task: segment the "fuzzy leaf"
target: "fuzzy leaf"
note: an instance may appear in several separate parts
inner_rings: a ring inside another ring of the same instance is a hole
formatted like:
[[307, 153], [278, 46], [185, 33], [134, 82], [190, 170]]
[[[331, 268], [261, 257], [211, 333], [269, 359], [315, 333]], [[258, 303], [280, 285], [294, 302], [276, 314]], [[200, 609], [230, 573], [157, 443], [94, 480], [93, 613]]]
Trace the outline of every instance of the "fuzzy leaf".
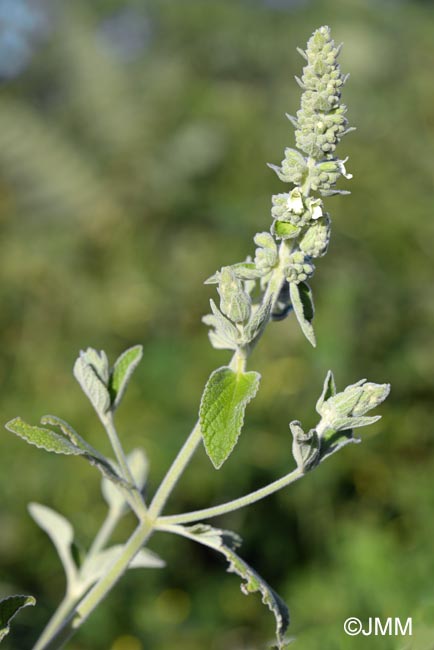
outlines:
[[212, 345], [218, 349], [231, 349], [235, 350], [238, 346], [240, 339], [240, 333], [234, 324], [222, 314], [212, 299], [210, 301], [211, 310], [214, 313], [206, 315], [201, 320], [207, 325], [214, 328], [214, 331], [210, 330], [209, 335]]
[[323, 389], [321, 395], [316, 404], [316, 409], [317, 413], [321, 414], [321, 410], [323, 403], [336, 394], [336, 386], [333, 373], [330, 369], [327, 374], [324, 382]]
[[25, 422], [19, 417], [10, 421], [5, 425], [6, 429], [21, 437], [29, 443], [45, 450], [59, 454], [72, 455], [80, 455], [84, 452], [76, 445], [67, 438], [48, 429], [30, 425]]
[[71, 425], [64, 420], [56, 416], [50, 415], [46, 415], [41, 417], [41, 424], [45, 425], [49, 425], [59, 427], [62, 432], [66, 437], [70, 439], [73, 444], [78, 447], [83, 451], [87, 450], [91, 454], [98, 455], [98, 452], [88, 443], [75, 431]]
[[41, 418], [41, 423], [59, 427], [64, 435], [61, 435], [48, 429], [27, 424], [19, 417], [12, 420], [5, 425], [6, 429], [14, 433], [36, 447], [44, 449], [47, 451], [60, 454], [81, 456], [97, 467], [105, 477], [117, 484], [123, 483], [126, 487], [130, 487], [128, 483], [118, 475], [107, 459], [106, 459], [90, 445], [67, 423], [61, 419], [51, 415], [46, 415]]
[[274, 614], [276, 622], [276, 633], [278, 648], [282, 650], [285, 646], [284, 636], [289, 625], [289, 614], [287, 606], [277, 593], [264, 581], [260, 575], [235, 553], [234, 549], [239, 546], [241, 541], [239, 537], [229, 531], [221, 530], [201, 524], [192, 527], [174, 526], [173, 528], [176, 533], [194, 540], [223, 554], [229, 563], [228, 572], [235, 573], [241, 577], [243, 581], [241, 588], [242, 592], [247, 595], [256, 592], [261, 592], [262, 601]]
[[306, 433], [303, 430], [299, 421], [293, 421], [289, 424], [293, 437], [292, 452], [298, 468], [303, 472], [306, 472], [313, 468], [319, 461], [320, 442], [317, 432], [313, 429]]
[[105, 352], [98, 353], [89, 347], [85, 352], [81, 352], [74, 365], [73, 372], [75, 377], [79, 384], [100, 417], [109, 410], [111, 402], [109, 392], [107, 385], [109, 378], [106, 361]]
[[76, 577], [76, 568], [72, 553], [72, 546], [74, 538], [74, 531], [69, 521], [64, 517], [50, 508], [46, 506], [36, 503], [30, 503], [28, 507], [29, 513], [37, 524], [50, 538], [57, 551], [64, 568], [68, 584], [71, 585], [74, 581]]
[[225, 267], [221, 270], [220, 277], [220, 281], [218, 287], [218, 292], [220, 296], [220, 308], [224, 315], [228, 317], [233, 323], [242, 323], [248, 320], [251, 312], [251, 298], [244, 290], [242, 282], [239, 278], [237, 278], [231, 267]]
[[242, 280], [246, 281], [251, 280], [255, 280], [263, 276], [267, 272], [263, 269], [258, 269], [253, 262], [243, 262], [234, 265], [231, 267], [236, 277]]
[[255, 396], [259, 386], [260, 376], [258, 372], [235, 372], [230, 368], [226, 366], [214, 371], [210, 376], [203, 392], [200, 408], [200, 424], [206, 451], [216, 469], [220, 468], [232, 451], [238, 439], [243, 425], [245, 409], [247, 405]]
[[128, 349], [119, 357], [115, 363], [111, 373], [108, 386], [112, 404], [112, 409], [115, 410], [119, 405], [133, 372], [141, 360], [143, 355], [143, 348], [141, 345], [137, 345]]
[[21, 609], [27, 606], [33, 606], [37, 603], [33, 596], [18, 595], [15, 595], [5, 598], [0, 601], [0, 643], [10, 631], [10, 622]]
[[303, 332], [310, 343], [316, 348], [316, 341], [312, 323], [314, 312], [312, 293], [309, 286], [306, 282], [301, 282], [298, 284], [291, 282], [290, 285], [290, 295], [295, 314]]

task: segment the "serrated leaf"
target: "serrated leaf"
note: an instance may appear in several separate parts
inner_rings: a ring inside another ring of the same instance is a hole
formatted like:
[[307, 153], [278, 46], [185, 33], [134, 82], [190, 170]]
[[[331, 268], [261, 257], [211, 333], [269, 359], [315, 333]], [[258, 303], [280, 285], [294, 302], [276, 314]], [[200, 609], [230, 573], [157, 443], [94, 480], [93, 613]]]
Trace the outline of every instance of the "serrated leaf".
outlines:
[[290, 285], [290, 297], [297, 319], [304, 334], [312, 346], [316, 347], [316, 341], [312, 323], [314, 312], [314, 306], [312, 297], [312, 293], [309, 286], [306, 282], [301, 282], [298, 284], [291, 282]]
[[317, 413], [321, 414], [321, 409], [323, 404], [331, 397], [335, 396], [337, 391], [334, 377], [333, 373], [330, 369], [327, 373], [323, 386], [323, 389], [321, 395], [318, 400], [316, 404], [316, 409]]
[[59, 427], [63, 434], [70, 439], [72, 443], [83, 451], [87, 450], [89, 453], [98, 455], [98, 452], [78, 434], [72, 426], [64, 420], [57, 416], [49, 415], [45, 415], [41, 417], [40, 423], [44, 425], [49, 425]]
[[[103, 416], [109, 409], [111, 403], [109, 391], [107, 387], [108, 377], [108, 372], [105, 371], [105, 363], [94, 349], [89, 348], [86, 352], [81, 351], [79, 356], [74, 364], [73, 373], [78, 382], [99, 416]], [[101, 355], [105, 353], [101, 352]]]
[[72, 526], [66, 518], [48, 507], [37, 503], [30, 503], [28, 507], [29, 512], [33, 519], [37, 524], [50, 538], [56, 549], [65, 571], [68, 585], [71, 587], [75, 581], [77, 572], [72, 553], [72, 546], [74, 539], [74, 531]]
[[19, 417], [13, 419], [5, 425], [6, 429], [16, 434], [30, 444], [47, 451], [59, 454], [81, 456], [100, 470], [102, 474], [115, 483], [122, 484], [126, 487], [131, 487], [124, 479], [120, 477], [107, 459], [106, 459], [80, 436], [75, 431], [70, 425], [56, 416], [47, 415], [40, 419], [42, 424], [49, 424], [59, 427], [64, 435], [59, 434], [48, 429], [37, 426], [30, 425], [25, 422]]
[[236, 372], [226, 365], [216, 370], [210, 375], [202, 396], [200, 408], [200, 425], [206, 450], [215, 468], [219, 469], [231, 453], [236, 444], [243, 425], [245, 409], [247, 405], [255, 396], [259, 386], [260, 374], [256, 372]]
[[112, 404], [112, 409], [115, 410], [119, 405], [133, 372], [141, 360], [143, 355], [143, 347], [139, 344], [128, 349], [119, 357], [115, 363], [111, 373], [108, 386]]
[[229, 563], [228, 572], [237, 573], [243, 580], [241, 587], [242, 592], [247, 595], [256, 592], [261, 594], [263, 603], [267, 605], [274, 615], [276, 623], [276, 637], [279, 650], [283, 650], [285, 646], [284, 636], [288, 628], [290, 619], [287, 606], [277, 593], [264, 581], [260, 575], [235, 553], [234, 549], [240, 544], [240, 538], [233, 533], [200, 524], [192, 527], [175, 526], [171, 527], [174, 532], [194, 540], [223, 554]]
[[24, 439], [30, 444], [42, 449], [59, 454], [72, 455], [80, 455], [84, 452], [76, 445], [67, 438], [48, 429], [30, 425], [25, 422], [19, 417], [10, 421], [5, 425], [6, 429]]
[[59, 417], [51, 415], [46, 415], [41, 418], [41, 424], [47, 424], [59, 427], [64, 435], [68, 437], [81, 451], [81, 455], [93, 465], [96, 466], [99, 470], [107, 479], [116, 484], [122, 484], [126, 487], [131, 487], [116, 471], [109, 461], [95, 449], [75, 431], [71, 425]]
[[[136, 448], [129, 453], [127, 457], [127, 462], [135, 483], [138, 489], [142, 490], [146, 482], [148, 471], [148, 460], [143, 450]], [[125, 496], [113, 480], [103, 478], [101, 484], [101, 488], [103, 496], [108, 506], [113, 509], [127, 510]]]
[[37, 603], [33, 596], [21, 595], [14, 595], [9, 597], [5, 598], [0, 601], [0, 643], [10, 631], [10, 623], [17, 613], [23, 608], [29, 606], [33, 606]]

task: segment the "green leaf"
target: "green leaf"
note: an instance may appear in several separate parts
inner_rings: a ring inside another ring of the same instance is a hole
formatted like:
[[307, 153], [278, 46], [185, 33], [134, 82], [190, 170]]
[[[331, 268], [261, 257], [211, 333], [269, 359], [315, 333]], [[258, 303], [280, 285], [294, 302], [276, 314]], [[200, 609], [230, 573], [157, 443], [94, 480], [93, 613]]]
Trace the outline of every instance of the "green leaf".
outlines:
[[25, 422], [19, 417], [10, 421], [5, 425], [6, 429], [27, 441], [28, 443], [51, 452], [68, 455], [80, 455], [84, 452], [67, 438], [48, 429], [30, 425]]
[[112, 409], [114, 410], [118, 407], [127, 387], [130, 379], [135, 369], [141, 360], [143, 355], [143, 348], [141, 345], [137, 345], [128, 349], [119, 357], [115, 363], [111, 373], [108, 386], [112, 404]]
[[35, 503], [30, 503], [28, 507], [29, 513], [37, 524], [50, 538], [57, 551], [65, 571], [68, 585], [70, 587], [75, 583], [77, 574], [76, 566], [72, 554], [72, 547], [74, 539], [74, 531], [72, 526], [68, 520], [64, 517], [50, 508], [41, 504]]
[[124, 479], [120, 477], [109, 461], [105, 458], [82, 438], [70, 425], [58, 417], [50, 415], [46, 415], [41, 418], [41, 424], [50, 424], [54, 426], [58, 426], [65, 435], [61, 435], [48, 429], [28, 424], [18, 417], [5, 424], [5, 428], [19, 436], [25, 440], [30, 444], [47, 451], [60, 454], [81, 456], [99, 469], [104, 476], [113, 482], [118, 484], [122, 484], [126, 487], [131, 487]]
[[233, 551], [241, 544], [240, 538], [232, 532], [213, 528], [206, 525], [201, 524], [190, 527], [176, 526], [170, 527], [174, 532], [198, 542], [223, 554], [229, 563], [228, 572], [233, 572], [240, 576], [243, 581], [241, 588], [242, 592], [247, 595], [256, 592], [260, 592], [263, 602], [273, 612], [276, 622], [276, 635], [278, 648], [282, 650], [285, 646], [284, 636], [288, 628], [290, 619], [287, 606], [277, 593], [265, 582], [259, 574]]
[[298, 321], [304, 334], [310, 343], [316, 348], [316, 341], [312, 323], [314, 312], [314, 307], [311, 289], [307, 283], [301, 282], [298, 284], [291, 282], [290, 285], [290, 298]]
[[103, 456], [78, 434], [69, 423], [56, 416], [50, 415], [46, 415], [41, 418], [41, 424], [46, 424], [59, 427], [64, 435], [72, 441], [80, 450], [81, 455], [93, 465], [97, 467], [99, 470], [107, 479], [116, 484], [122, 484], [126, 487], [130, 487], [128, 483], [122, 478], [119, 475], [109, 461]]
[[205, 315], [201, 320], [207, 325], [215, 329], [209, 332], [209, 335], [212, 345], [218, 349], [231, 349], [236, 350], [240, 341], [240, 332], [233, 323], [222, 314], [212, 299], [211, 298], [210, 303], [212, 314]]
[[73, 372], [76, 379], [84, 392], [100, 417], [104, 415], [109, 409], [111, 404], [110, 395], [107, 386], [109, 379], [108, 362], [105, 354], [102, 350], [100, 353], [89, 347], [86, 351], [81, 351], [74, 365]]
[[251, 298], [245, 291], [241, 280], [236, 276], [231, 267], [223, 267], [220, 274], [220, 279], [218, 287], [218, 292], [220, 296], [220, 306], [222, 313], [235, 323], [242, 323], [247, 321], [251, 312]]
[[324, 383], [322, 392], [316, 404], [316, 409], [317, 413], [321, 414], [321, 409], [324, 402], [335, 395], [337, 391], [334, 377], [333, 373], [330, 369], [326, 376]]
[[294, 238], [298, 236], [301, 230], [299, 227], [295, 226], [288, 222], [283, 221], [275, 220], [272, 226], [272, 231], [275, 236], [279, 239], [289, 239]]
[[28, 606], [33, 606], [37, 603], [33, 596], [18, 595], [14, 595], [0, 600], [0, 643], [10, 631], [10, 622], [21, 609]]
[[293, 421], [289, 424], [293, 437], [292, 452], [298, 468], [304, 473], [312, 469], [319, 462], [320, 456], [320, 441], [317, 433], [315, 429], [311, 429], [308, 433], [304, 433], [304, 432], [299, 421]]
[[263, 276], [267, 272], [266, 269], [258, 269], [253, 262], [241, 262], [243, 263], [238, 263], [232, 266], [233, 271], [238, 278], [245, 281], [255, 280]]
[[238, 439], [243, 425], [245, 409], [247, 405], [255, 396], [259, 386], [260, 374], [256, 372], [235, 372], [229, 367], [225, 366], [216, 370], [210, 375], [202, 396], [200, 408], [200, 425], [206, 450], [215, 468], [219, 469], [231, 453]]
[[49, 414], [41, 417], [41, 424], [45, 425], [49, 425], [59, 427], [62, 432], [66, 437], [70, 439], [73, 444], [78, 447], [83, 451], [87, 450], [89, 453], [93, 454], [98, 455], [98, 452], [77, 433], [69, 423], [62, 419], [57, 416], [49, 415]]

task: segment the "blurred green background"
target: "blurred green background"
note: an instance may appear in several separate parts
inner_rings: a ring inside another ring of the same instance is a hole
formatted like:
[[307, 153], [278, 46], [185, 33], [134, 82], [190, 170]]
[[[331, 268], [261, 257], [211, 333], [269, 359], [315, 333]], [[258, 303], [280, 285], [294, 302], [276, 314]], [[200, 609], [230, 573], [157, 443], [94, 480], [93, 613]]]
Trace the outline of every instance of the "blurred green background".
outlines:
[[[0, 75], [1, 417], [4, 422], [19, 414], [34, 424], [48, 411], [68, 420], [93, 444], [109, 452], [102, 430], [70, 372], [80, 347], [104, 348], [112, 360], [130, 344], [144, 343], [144, 357], [117, 418], [126, 448], [145, 446], [151, 463], [149, 492], [155, 488], [195, 420], [201, 391], [211, 370], [227, 361], [230, 354], [211, 349], [201, 319], [213, 290], [202, 281], [221, 266], [239, 261], [252, 251], [252, 235], [270, 226], [270, 194], [286, 190], [264, 163], [278, 163], [294, 138], [283, 113], [297, 111], [300, 92], [292, 76], [301, 72], [302, 60], [296, 52], [318, 25], [329, 24], [337, 41], [345, 41], [340, 63], [351, 75], [344, 98], [357, 131], [343, 141], [339, 152], [354, 175], [350, 196], [326, 200], [333, 219], [333, 241], [313, 280], [318, 348], [312, 350], [292, 318], [272, 325], [249, 363], [264, 376], [258, 397], [249, 409], [245, 430], [234, 456], [216, 473], [201, 449], [168, 505], [168, 513], [222, 502], [258, 487], [287, 472], [292, 464], [288, 420], [298, 418], [308, 427], [315, 423], [314, 406], [327, 370], [333, 368], [340, 388], [363, 377], [392, 384], [392, 396], [382, 408], [383, 420], [364, 435], [364, 444], [346, 449], [296, 485], [256, 506], [211, 522], [238, 531], [245, 539], [241, 553], [287, 600], [292, 614], [291, 632], [300, 650], [378, 649], [383, 650], [429, 650], [434, 648], [434, 517], [432, 407], [434, 392], [434, 303], [432, 299], [434, 234], [434, 3], [391, 0], [102, 0], [91, 2], [0, 0]], [[219, 557], [185, 541], [158, 534], [149, 543], [167, 560], [167, 570], [130, 572], [68, 646], [72, 650], [256, 650], [273, 636], [273, 620], [257, 596], [245, 597]], [[49, 505], [73, 520], [79, 542], [87, 546], [104, 515], [98, 472], [77, 458], [52, 457], [3, 432], [0, 447], [0, 594], [33, 593], [38, 607], [22, 614], [5, 644], [5, 650], [27, 650], [60, 598], [65, 583], [53, 548], [25, 511], [30, 499]], [[346, 637], [341, 626], [348, 616], [413, 617], [414, 638]], [[117, 537], [123, 540], [135, 522], [127, 517]]]

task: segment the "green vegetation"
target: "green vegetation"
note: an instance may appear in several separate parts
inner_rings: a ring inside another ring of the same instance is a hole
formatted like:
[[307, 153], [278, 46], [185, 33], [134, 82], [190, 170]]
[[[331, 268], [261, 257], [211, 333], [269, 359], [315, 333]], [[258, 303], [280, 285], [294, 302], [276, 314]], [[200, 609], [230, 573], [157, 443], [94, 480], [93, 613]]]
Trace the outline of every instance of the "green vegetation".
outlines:
[[[293, 44], [302, 44], [314, 24], [331, 23], [336, 41], [345, 41], [341, 64], [353, 74], [345, 90], [350, 119], [359, 129], [345, 141], [352, 171], [358, 175], [351, 198], [333, 198], [333, 235], [328, 257], [313, 281], [317, 350], [310, 350], [294, 319], [275, 324], [276, 336], [265, 337], [255, 354], [256, 367], [262, 374], [261, 390], [249, 409], [249, 435], [240, 437], [236, 461], [231, 456], [219, 472], [210, 472], [207, 455], [199, 455], [170, 501], [174, 513], [204, 506], [256, 489], [286, 470], [291, 453], [281, 454], [287, 418], [311, 412], [312, 386], [332, 366], [340, 386], [353, 381], [355, 374], [394, 383], [385, 417], [356, 449], [348, 448], [300, 483], [255, 507], [222, 517], [217, 525], [243, 530], [243, 555], [291, 604], [294, 633], [303, 649], [362, 647], [366, 639], [346, 639], [341, 628], [347, 616], [414, 616], [415, 640], [423, 650], [432, 638], [434, 602], [432, 541], [433, 471], [431, 420], [434, 368], [431, 351], [434, 314], [429, 294], [434, 226], [430, 218], [433, 192], [432, 33], [433, 9], [423, 3], [352, 2], [314, 2], [280, 11], [260, 2], [189, 1], [147, 3], [151, 38], [137, 58], [123, 63], [95, 37], [95, 28], [108, 11], [108, 3], [95, 3], [93, 16], [77, 3], [74, 15], [61, 15], [51, 38], [39, 49], [27, 71], [3, 85], [0, 106], [0, 164], [2, 420], [20, 415], [34, 423], [47, 408], [75, 424], [94, 446], [102, 438], [93, 414], [69, 376], [77, 350], [85, 344], [118, 353], [140, 340], [144, 345], [143, 357], [118, 418], [126, 448], [145, 445], [151, 460], [150, 490], [154, 491], [194, 419], [198, 398], [211, 368], [221, 363], [221, 352], [211, 350], [200, 320], [210, 292], [200, 283], [219, 266], [247, 256], [246, 233], [263, 228], [271, 194], [282, 190], [280, 182], [263, 168], [289, 137], [281, 109], [296, 110], [298, 97], [287, 71], [300, 69]], [[258, 600], [238, 593], [235, 577], [222, 573], [222, 564], [186, 541], [161, 536], [157, 550], [168, 566], [164, 572], [131, 572], [70, 645], [71, 650], [201, 649], [257, 647], [270, 634]], [[38, 606], [20, 613], [21, 622], [1, 647], [18, 650], [31, 646], [36, 626], [42, 627], [63, 588], [63, 578], [53, 551], [25, 511], [29, 496], [75, 518], [77, 535], [87, 546], [103, 517], [96, 472], [77, 459], [46, 457], [5, 433], [2, 446], [0, 529], [0, 593], [38, 593]], [[402, 650], [402, 639], [371, 638], [370, 648]], [[71, 462], [77, 467], [73, 490], [68, 476]], [[132, 529], [133, 518], [125, 520], [125, 533]], [[263, 528], [273, 531], [264, 542]], [[111, 2], [113, 12], [125, 5]]]

